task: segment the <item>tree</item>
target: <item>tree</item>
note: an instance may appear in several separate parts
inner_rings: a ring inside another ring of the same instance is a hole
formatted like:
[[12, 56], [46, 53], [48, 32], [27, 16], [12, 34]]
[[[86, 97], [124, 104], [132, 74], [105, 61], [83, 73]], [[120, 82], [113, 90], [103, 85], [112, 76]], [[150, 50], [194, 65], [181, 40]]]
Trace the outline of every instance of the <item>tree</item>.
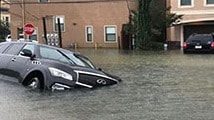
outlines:
[[5, 39], [6, 35], [10, 34], [9, 26], [8, 22], [6, 22], [0, 21], [1, 22], [0, 25], [0, 38], [1, 40]]
[[[166, 28], [172, 25], [172, 23], [174, 23], [182, 19], [182, 15], [178, 15], [170, 13], [170, 7], [168, 8], [164, 8], [157, 5], [155, 3], [153, 0], [138, 0], [138, 10], [133, 12], [134, 16], [133, 20], [133, 24], [136, 36], [137, 36], [137, 46], [138, 48], [146, 50], [156, 48], [157, 43], [162, 43], [166, 42]], [[162, 46], [164, 45], [162, 44], [158, 44]]]
[[151, 35], [150, 37], [151, 33], [151, 23], [150, 6], [150, 2], [151, 4], [152, 0], [138, 0], [138, 11], [136, 12], [135, 13], [134, 25], [135, 25], [137, 40], [138, 40], [137, 43], [137, 47], [141, 48], [142, 49], [148, 49], [150, 47]]

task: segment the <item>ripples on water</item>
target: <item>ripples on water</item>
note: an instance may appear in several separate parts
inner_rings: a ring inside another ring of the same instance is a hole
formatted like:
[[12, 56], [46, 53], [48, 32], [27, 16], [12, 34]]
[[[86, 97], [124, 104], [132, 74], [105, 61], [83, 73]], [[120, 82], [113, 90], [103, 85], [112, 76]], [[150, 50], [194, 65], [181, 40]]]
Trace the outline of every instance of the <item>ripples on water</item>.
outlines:
[[189, 119], [198, 120], [203, 119], [210, 120], [214, 118], [213, 111], [214, 113], [214, 83], [213, 78], [214, 74], [213, 70], [214, 62], [214, 55], [210, 54], [192, 54], [184, 55], [180, 50], [163, 52], [140, 51], [121, 51], [113, 49], [107, 50], [100, 49], [96, 50], [90, 49], [88, 50], [82, 49], [77, 50], [91, 59], [95, 65], [103, 69], [103, 70], [121, 77], [123, 81], [119, 84], [94, 90], [82, 89], [76, 89], [69, 91], [62, 91], [38, 93], [28, 90], [16, 84], [4, 82], [0, 82], [0, 103], [1, 107], [0, 115], [3, 120], [7, 120], [15, 118], [18, 120], [44, 120], [48, 119], [57, 120], [191, 120]]

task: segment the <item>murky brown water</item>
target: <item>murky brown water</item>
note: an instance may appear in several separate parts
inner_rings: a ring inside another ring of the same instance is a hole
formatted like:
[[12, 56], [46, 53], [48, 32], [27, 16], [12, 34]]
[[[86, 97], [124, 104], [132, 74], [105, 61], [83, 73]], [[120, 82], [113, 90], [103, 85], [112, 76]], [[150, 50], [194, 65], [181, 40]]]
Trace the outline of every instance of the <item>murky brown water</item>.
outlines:
[[0, 81], [0, 120], [214, 120], [214, 113], [214, 54], [192, 54], [184, 55], [181, 51], [155, 52], [129, 51], [107, 50], [82, 49], [78, 51], [87, 56], [99, 67], [100, 67], [104, 70], [119, 76], [123, 79], [123, 82], [117, 85], [94, 90], [82, 89], [76, 89], [69, 91], [60, 91], [52, 92], [48, 91], [41, 93], [31, 91], [18, 84], [5, 81]]

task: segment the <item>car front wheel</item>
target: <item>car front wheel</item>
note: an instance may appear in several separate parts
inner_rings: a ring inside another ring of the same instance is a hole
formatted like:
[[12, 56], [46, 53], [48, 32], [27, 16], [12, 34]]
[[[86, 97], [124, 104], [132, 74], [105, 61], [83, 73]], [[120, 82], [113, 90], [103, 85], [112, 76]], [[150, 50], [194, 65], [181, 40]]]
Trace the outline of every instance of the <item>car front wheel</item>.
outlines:
[[27, 86], [32, 89], [34, 90], [39, 89], [41, 89], [41, 83], [39, 78], [38, 77], [35, 77], [31, 78]]

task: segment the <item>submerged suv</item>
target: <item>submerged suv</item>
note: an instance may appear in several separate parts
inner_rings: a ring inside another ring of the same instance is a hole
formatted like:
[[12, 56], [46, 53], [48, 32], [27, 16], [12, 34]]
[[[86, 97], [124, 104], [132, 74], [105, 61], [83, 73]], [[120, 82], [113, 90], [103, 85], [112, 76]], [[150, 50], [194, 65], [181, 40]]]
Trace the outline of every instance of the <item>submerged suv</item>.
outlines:
[[184, 41], [183, 47], [183, 51], [184, 53], [195, 52], [214, 52], [214, 41], [213, 34], [192, 34], [192, 36], [191, 34], [185, 42]]

